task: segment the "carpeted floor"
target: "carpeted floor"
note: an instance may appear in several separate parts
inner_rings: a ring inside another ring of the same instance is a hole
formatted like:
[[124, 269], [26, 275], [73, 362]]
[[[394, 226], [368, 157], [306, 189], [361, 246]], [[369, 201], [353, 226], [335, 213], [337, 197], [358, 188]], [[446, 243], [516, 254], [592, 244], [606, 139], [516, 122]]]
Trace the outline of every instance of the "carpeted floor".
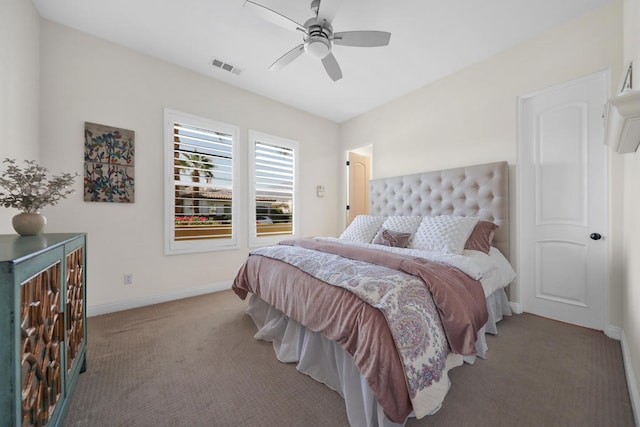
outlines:
[[[338, 394], [295, 370], [294, 365], [278, 363], [270, 343], [253, 340], [255, 327], [244, 311], [246, 304], [229, 291], [89, 318], [87, 372], [79, 376], [63, 426], [348, 426], [343, 401]], [[489, 348], [487, 359], [454, 369], [450, 374], [452, 386], [441, 410], [436, 415], [407, 421], [407, 426], [634, 426], [633, 417], [624, 374], [620, 343], [597, 332], [530, 315], [524, 314], [505, 318], [499, 325], [499, 336], [487, 336]]]

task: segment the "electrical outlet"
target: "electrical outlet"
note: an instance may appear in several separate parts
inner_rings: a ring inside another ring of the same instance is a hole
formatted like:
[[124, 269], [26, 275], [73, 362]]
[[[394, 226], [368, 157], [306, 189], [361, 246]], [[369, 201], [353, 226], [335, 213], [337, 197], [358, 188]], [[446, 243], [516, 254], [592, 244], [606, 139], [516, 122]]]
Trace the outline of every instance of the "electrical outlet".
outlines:
[[125, 273], [123, 277], [123, 284], [126, 285], [132, 285], [133, 283], [133, 274], [131, 273]]

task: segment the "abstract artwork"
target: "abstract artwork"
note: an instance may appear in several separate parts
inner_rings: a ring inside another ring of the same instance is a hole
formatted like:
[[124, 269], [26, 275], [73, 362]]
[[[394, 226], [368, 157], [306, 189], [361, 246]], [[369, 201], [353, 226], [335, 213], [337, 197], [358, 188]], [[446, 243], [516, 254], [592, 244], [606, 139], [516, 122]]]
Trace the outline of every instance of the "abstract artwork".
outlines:
[[92, 123], [85, 122], [84, 175], [84, 201], [98, 202], [134, 203], [134, 131]]

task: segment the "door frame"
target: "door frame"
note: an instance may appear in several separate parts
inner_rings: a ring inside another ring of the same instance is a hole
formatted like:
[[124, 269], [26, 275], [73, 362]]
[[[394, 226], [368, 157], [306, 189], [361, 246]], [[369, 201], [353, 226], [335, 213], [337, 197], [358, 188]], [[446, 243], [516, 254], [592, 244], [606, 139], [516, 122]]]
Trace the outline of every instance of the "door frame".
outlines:
[[[525, 186], [522, 169], [524, 153], [525, 125], [523, 114], [525, 102], [529, 99], [547, 92], [564, 88], [579, 83], [603, 76], [606, 88], [605, 96], [607, 100], [611, 95], [611, 74], [609, 69], [605, 69], [580, 77], [554, 85], [543, 88], [517, 97], [516, 118], [517, 133], [516, 140], [516, 165], [517, 175], [516, 189], [517, 195], [516, 204], [518, 224], [516, 234], [518, 244], [517, 253], [518, 272], [522, 271], [523, 264], [531, 261], [524, 260], [524, 246], [525, 242], [522, 229], [524, 222], [525, 213], [523, 207], [525, 203], [522, 190]], [[611, 246], [607, 240], [605, 250], [606, 252], [604, 270], [605, 283], [602, 291], [603, 305], [603, 319], [602, 330], [606, 333], [609, 328], [609, 296], [611, 285], [609, 273]], [[610, 228], [610, 190], [609, 186], [610, 176], [609, 150], [603, 150], [605, 170], [603, 185], [605, 189], [605, 226], [607, 235], [611, 236]], [[526, 311], [524, 298], [525, 294], [525, 286], [531, 286], [535, 284], [525, 282], [522, 276], [517, 277], [519, 293], [516, 301], [512, 306], [518, 314]], [[604, 112], [605, 104], [603, 107], [603, 128], [605, 119]]]
[[345, 207], [350, 204], [350, 182], [351, 178], [349, 173], [349, 169], [346, 165], [349, 160], [349, 153], [354, 152], [354, 153], [369, 157], [370, 161], [369, 170], [370, 175], [369, 180], [373, 178], [373, 144], [367, 144], [365, 145], [345, 150], [344, 155], [345, 174], [345, 184], [346, 184], [344, 189], [345, 193], [345, 201], [343, 207], [345, 225], [349, 223], [349, 219], [350, 213]]

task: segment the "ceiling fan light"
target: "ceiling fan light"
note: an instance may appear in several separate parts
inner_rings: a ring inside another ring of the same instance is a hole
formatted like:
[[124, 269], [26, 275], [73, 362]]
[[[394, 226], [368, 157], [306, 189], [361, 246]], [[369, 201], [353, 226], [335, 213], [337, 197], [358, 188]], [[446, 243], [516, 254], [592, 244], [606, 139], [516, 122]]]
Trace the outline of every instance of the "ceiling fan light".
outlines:
[[306, 53], [318, 59], [322, 59], [326, 57], [330, 52], [330, 44], [328, 40], [322, 37], [313, 37], [306, 41], [304, 48]]

